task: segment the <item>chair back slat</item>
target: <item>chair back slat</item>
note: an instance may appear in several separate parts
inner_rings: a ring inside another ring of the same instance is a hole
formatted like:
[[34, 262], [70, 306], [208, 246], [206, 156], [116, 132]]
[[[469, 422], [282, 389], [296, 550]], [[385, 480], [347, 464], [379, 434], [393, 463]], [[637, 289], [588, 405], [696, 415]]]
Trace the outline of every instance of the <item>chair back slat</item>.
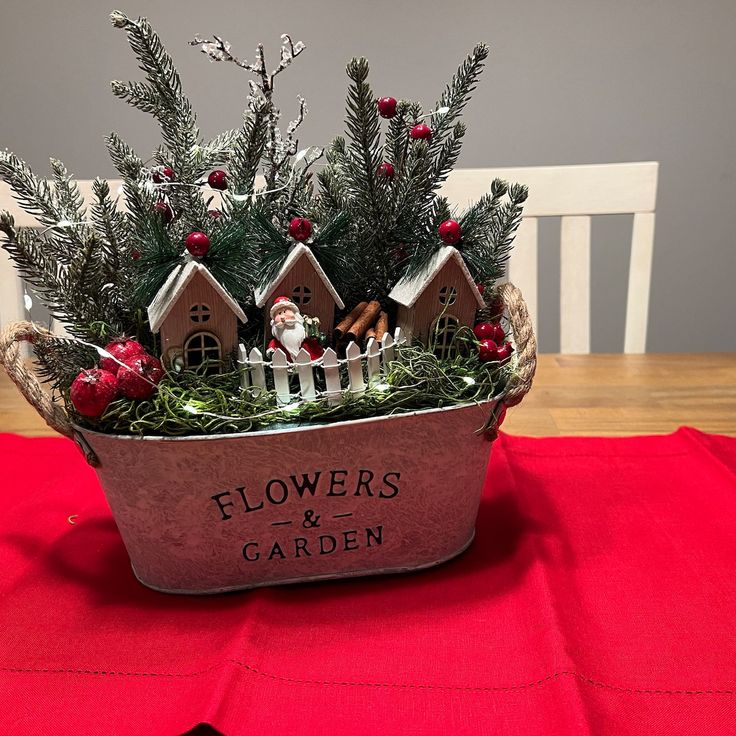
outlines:
[[560, 352], [565, 353], [590, 353], [590, 298], [591, 218], [587, 216], [566, 216], [561, 219], [560, 253]]

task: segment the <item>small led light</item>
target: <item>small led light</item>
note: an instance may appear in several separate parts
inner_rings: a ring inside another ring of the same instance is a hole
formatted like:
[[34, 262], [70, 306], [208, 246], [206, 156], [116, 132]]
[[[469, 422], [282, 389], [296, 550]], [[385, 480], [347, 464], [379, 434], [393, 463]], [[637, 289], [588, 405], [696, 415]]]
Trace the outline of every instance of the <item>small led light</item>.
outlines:
[[466, 384], [470, 385], [474, 385], [476, 382], [474, 378], [467, 376], [463, 376], [462, 379]]

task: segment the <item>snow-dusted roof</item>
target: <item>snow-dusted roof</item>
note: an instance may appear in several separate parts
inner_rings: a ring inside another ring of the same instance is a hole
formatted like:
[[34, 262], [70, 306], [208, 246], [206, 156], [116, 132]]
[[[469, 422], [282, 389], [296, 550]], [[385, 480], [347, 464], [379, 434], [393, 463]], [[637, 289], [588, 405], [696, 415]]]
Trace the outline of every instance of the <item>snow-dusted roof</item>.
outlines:
[[479, 307], [483, 308], [486, 304], [459, 251], [451, 246], [442, 246], [432, 258], [424, 272], [418, 276], [408, 279], [402, 279], [394, 287], [388, 296], [398, 303], [407, 307], [412, 307], [427, 287], [451, 258], [455, 259], [468, 283]]
[[184, 291], [196, 274], [201, 274], [242, 322], [246, 322], [247, 318], [243, 311], [223, 286], [218, 282], [207, 268], [202, 263], [192, 260], [187, 263], [176, 267], [169, 276], [152, 301], [147, 309], [151, 332], [158, 332], [161, 326]]
[[263, 307], [267, 301], [273, 294], [277, 286], [296, 264], [302, 256], [306, 256], [329, 292], [339, 309], [343, 309], [345, 305], [324, 271], [313, 254], [310, 248], [302, 244], [297, 244], [290, 252], [278, 273], [272, 281], [263, 289], [257, 289], [255, 292], [255, 302], [257, 307]]

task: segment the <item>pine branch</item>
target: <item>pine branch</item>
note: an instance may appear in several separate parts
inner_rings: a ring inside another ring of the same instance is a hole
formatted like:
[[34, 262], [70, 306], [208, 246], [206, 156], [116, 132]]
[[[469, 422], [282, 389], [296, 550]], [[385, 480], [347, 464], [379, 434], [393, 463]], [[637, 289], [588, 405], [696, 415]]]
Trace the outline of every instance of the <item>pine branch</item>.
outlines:
[[21, 207], [36, 218], [44, 225], [52, 225], [63, 219], [57, 207], [51, 188], [46, 180], [37, 178], [28, 165], [14, 154], [6, 151], [0, 151], [0, 176], [10, 187], [16, 199]]

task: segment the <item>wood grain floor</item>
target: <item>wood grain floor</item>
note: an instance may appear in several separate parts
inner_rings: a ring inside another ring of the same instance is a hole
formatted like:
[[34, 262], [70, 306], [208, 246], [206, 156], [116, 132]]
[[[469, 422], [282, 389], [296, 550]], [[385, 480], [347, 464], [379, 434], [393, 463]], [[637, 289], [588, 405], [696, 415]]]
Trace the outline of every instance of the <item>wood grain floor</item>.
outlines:
[[[596, 435], [615, 436], [667, 433], [687, 424], [705, 431], [736, 436], [736, 353], [713, 354], [579, 355], [541, 355], [533, 389], [520, 406], [509, 411], [504, 430], [510, 433], [534, 436], [574, 435]], [[0, 431], [17, 433], [29, 436], [41, 436], [54, 434], [27, 404], [4, 372], [0, 371]]]

